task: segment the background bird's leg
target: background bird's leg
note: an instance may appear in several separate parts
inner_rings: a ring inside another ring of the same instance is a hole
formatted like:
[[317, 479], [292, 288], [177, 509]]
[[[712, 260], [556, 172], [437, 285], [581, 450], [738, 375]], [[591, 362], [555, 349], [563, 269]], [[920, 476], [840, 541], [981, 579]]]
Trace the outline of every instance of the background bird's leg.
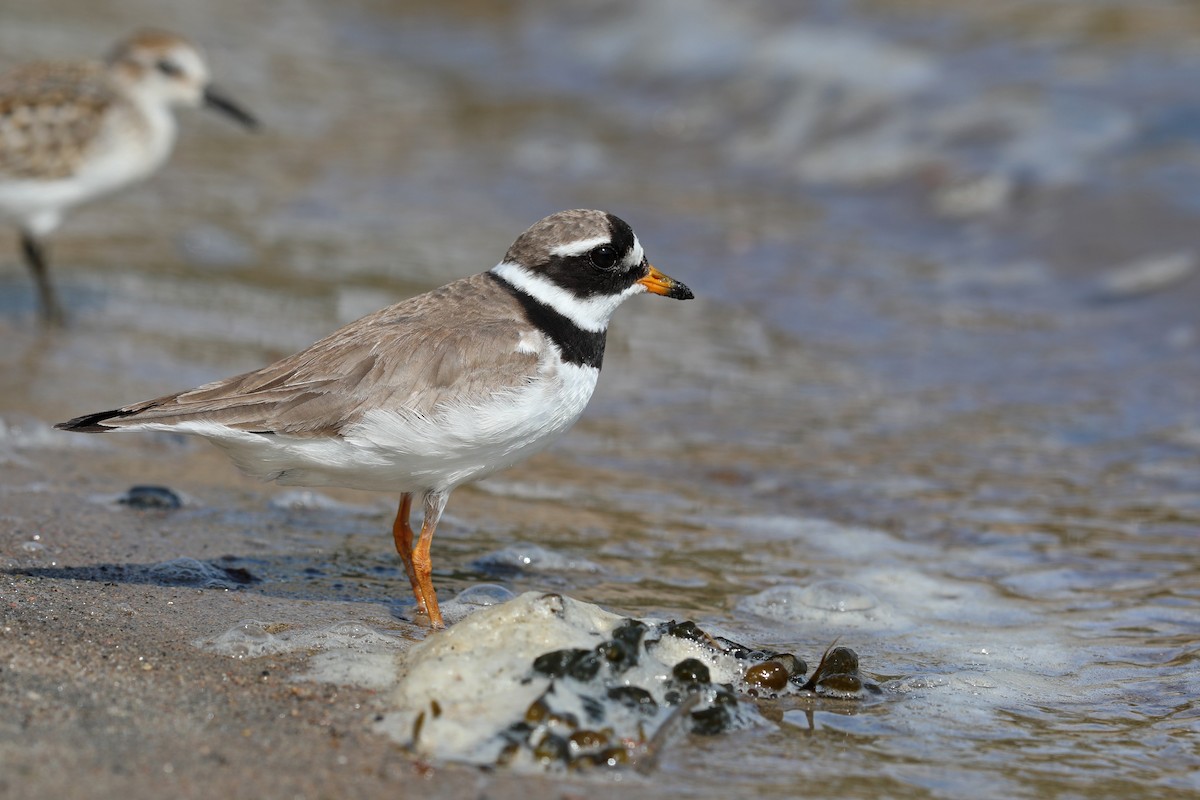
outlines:
[[418, 586], [418, 594], [424, 598], [432, 627], [441, 629], [444, 625], [432, 581], [432, 565], [430, 550], [433, 534], [448, 499], [448, 492], [430, 491], [424, 495], [424, 518], [421, 532], [412, 556], [415, 581]]
[[29, 231], [21, 230], [21, 244], [23, 255], [36, 283], [39, 295], [41, 315], [45, 323], [59, 327], [63, 322], [64, 316], [54, 288], [49, 278], [47, 262], [43, 248], [36, 238]]
[[428, 613], [425, 601], [421, 594], [417, 581], [413, 563], [413, 532], [409, 523], [412, 501], [412, 493], [404, 493], [401, 497], [399, 507], [393, 525], [393, 535], [396, 549], [401, 559], [417, 602], [418, 613]]
[[42, 321], [49, 325], [62, 325], [62, 308], [59, 304], [59, 299], [54, 290], [54, 284], [50, 283], [50, 275], [46, 262], [46, 253], [34, 235], [23, 229], [20, 233], [20, 251], [24, 256], [30, 272], [34, 273], [34, 281], [37, 285], [38, 306], [42, 314]]

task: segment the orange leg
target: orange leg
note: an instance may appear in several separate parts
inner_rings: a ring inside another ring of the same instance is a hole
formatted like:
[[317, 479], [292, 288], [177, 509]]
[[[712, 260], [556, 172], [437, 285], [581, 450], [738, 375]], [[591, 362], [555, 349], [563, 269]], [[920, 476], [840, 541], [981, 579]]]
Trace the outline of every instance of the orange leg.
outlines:
[[432, 562], [430, 552], [433, 535], [448, 498], [448, 493], [429, 492], [424, 495], [424, 518], [420, 535], [414, 549], [412, 528], [409, 523], [412, 501], [412, 493], [403, 493], [393, 525], [393, 536], [396, 548], [411, 584], [418, 612], [429, 616], [432, 627], [441, 629], [444, 625], [432, 581]]
[[433, 590], [433, 560], [430, 556], [430, 547], [433, 542], [433, 530], [437, 528], [450, 495], [444, 492], [425, 492], [425, 519], [421, 523], [421, 534], [413, 551], [413, 572], [416, 577], [419, 596], [425, 598], [425, 607], [430, 615], [430, 624], [434, 627], [445, 627], [442, 617], [442, 611], [438, 607], [438, 596]]
[[413, 532], [409, 523], [412, 501], [412, 493], [404, 493], [401, 498], [399, 507], [394, 521], [392, 530], [396, 549], [402, 562], [417, 602], [418, 613], [427, 613], [427, 607], [420, 590], [414, 570], [413, 557]]

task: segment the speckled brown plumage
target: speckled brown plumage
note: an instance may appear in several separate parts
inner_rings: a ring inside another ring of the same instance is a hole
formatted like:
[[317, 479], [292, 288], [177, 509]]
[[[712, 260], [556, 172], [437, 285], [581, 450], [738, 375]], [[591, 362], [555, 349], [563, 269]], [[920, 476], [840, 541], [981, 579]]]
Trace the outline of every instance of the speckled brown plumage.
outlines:
[[60, 325], [65, 316], [51, 281], [42, 240], [61, 224], [67, 210], [150, 177], [169, 158], [176, 138], [175, 108], [204, 106], [226, 114], [249, 129], [258, 125], [253, 116], [212, 87], [201, 51], [178, 35], [158, 30], [139, 31], [116, 44], [105, 61], [41, 62], [20, 67], [0, 76], [0, 217], [12, 220], [21, 230], [21, 251], [35, 281], [44, 322]]
[[104, 65], [99, 62], [41, 62], [27, 65], [0, 76], [0, 179], [21, 179], [44, 180], [68, 177], [75, 173], [93, 145], [108, 112], [124, 102], [111, 83]]

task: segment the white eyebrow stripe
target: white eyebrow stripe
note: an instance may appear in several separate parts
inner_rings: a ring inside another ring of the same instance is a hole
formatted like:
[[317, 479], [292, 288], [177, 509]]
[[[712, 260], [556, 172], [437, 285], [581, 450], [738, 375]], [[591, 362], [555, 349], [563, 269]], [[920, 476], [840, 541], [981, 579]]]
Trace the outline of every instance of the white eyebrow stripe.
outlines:
[[634, 235], [634, 245], [629, 256], [624, 263], [626, 267], [631, 269], [641, 264], [645, 257], [644, 251], [636, 235]]
[[589, 239], [573, 241], [554, 248], [550, 250], [551, 256], [577, 256], [589, 251], [595, 247], [610, 243], [610, 237], [604, 236]]

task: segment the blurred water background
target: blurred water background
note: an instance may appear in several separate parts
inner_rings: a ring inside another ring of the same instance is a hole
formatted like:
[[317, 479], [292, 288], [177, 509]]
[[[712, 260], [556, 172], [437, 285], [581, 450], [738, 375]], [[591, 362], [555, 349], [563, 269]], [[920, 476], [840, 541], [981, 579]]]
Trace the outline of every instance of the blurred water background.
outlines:
[[[218, 83], [262, 117], [266, 130], [253, 139], [207, 114], [187, 113], [174, 161], [149, 183], [74, 214], [52, 241], [57, 277], [74, 324], [61, 335], [40, 332], [14, 235], [0, 231], [0, 411], [11, 424], [48, 423], [197, 384], [285, 355], [366, 312], [495, 263], [523, 227], [558, 208], [604, 207], [632, 223], [656, 266], [695, 289], [692, 304], [632, 301], [615, 318], [601, 386], [583, 421], [547, 457], [470, 490], [476, 502], [525, 501], [526, 522], [515, 530], [469, 514], [438, 532], [437, 585], [447, 594], [487, 580], [518, 590], [552, 588], [632, 614], [687, 617], [747, 639], [817, 653], [837, 636], [886, 691], [882, 704], [787, 712], [774, 729], [678, 748], [660, 767], [661, 790], [703, 796], [1188, 797], [1200, 786], [1197, 656], [1200, 637], [1200, 278], [1200, 5], [1039, 0], [1008, 3], [660, 0], [656, 2], [211, 2], [168, 5], [139, 1], [7, 0], [0, 32], [3, 65], [54, 55], [99, 54], [128, 30], [148, 22], [181, 31], [207, 48]], [[382, 598], [398, 585], [381, 512], [305, 533], [333, 553], [349, 527], [387, 579], [373, 586]], [[119, 442], [131, 458], [150, 444]]]

